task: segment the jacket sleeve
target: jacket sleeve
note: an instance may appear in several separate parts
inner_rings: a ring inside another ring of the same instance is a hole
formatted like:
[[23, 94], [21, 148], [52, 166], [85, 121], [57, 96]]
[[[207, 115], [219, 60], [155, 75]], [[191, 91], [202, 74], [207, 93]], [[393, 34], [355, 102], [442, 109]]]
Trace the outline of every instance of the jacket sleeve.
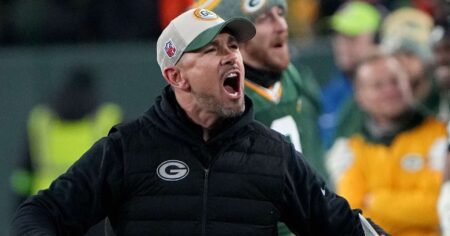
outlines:
[[295, 234], [304, 236], [311, 235], [347, 235], [364, 235], [357, 211], [352, 211], [347, 201], [343, 198], [335, 194], [326, 187], [324, 182], [311, 168], [300, 153], [293, 151], [293, 155], [287, 162], [285, 168], [285, 183], [282, 200], [281, 213], [282, 219], [286, 224]]
[[82, 235], [91, 226], [107, 216], [109, 212], [112, 212], [115, 204], [120, 197], [120, 192], [123, 181], [123, 163], [121, 159], [120, 148], [114, 142], [112, 138], [108, 137], [100, 140], [89, 150], [62, 175], [55, 180], [51, 185], [49, 189], [41, 191], [36, 195], [29, 198], [18, 208], [12, 220], [11, 229], [11, 235]]

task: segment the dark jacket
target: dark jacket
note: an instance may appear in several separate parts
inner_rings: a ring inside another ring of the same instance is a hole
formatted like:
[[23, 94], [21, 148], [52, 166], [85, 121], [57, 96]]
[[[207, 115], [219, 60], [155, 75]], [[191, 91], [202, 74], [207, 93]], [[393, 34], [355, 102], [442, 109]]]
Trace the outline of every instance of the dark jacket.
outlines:
[[18, 209], [12, 223], [12, 235], [36, 235], [44, 232], [50, 235], [80, 235], [92, 225], [108, 216], [117, 235], [276, 235], [277, 220], [285, 221], [292, 231], [303, 235], [364, 235], [357, 214], [351, 211], [347, 202], [325, 188], [323, 181], [316, 176], [303, 158], [283, 136], [254, 121], [251, 101], [246, 98], [246, 110], [242, 116], [226, 120], [221, 128], [207, 142], [203, 141], [201, 128], [190, 121], [176, 102], [172, 91], [168, 86], [161, 97], [157, 98], [155, 105], [136, 121], [113, 128], [108, 137], [100, 140], [63, 175], [53, 182], [50, 188], [29, 199]]

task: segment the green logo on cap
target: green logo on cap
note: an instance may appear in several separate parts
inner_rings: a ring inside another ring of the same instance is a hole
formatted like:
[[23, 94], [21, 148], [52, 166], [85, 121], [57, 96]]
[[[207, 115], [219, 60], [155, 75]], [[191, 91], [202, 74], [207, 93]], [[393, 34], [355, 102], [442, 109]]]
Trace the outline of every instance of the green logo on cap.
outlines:
[[214, 20], [218, 18], [218, 17], [214, 12], [204, 9], [197, 9], [194, 11], [194, 15], [199, 18], [205, 20]]
[[266, 0], [246, 0], [244, 3], [243, 8], [244, 12], [251, 13], [258, 11], [265, 4]]
[[260, 4], [261, 1], [259, 0], [250, 0], [249, 3], [250, 8], [251, 7], [255, 7], [256, 6], [259, 4]]

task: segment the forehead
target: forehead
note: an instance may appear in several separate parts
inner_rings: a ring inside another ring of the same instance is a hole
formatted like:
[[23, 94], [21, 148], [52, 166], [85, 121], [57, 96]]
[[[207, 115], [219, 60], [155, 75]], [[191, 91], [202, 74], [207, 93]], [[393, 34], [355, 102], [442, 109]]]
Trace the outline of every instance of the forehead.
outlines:
[[388, 76], [393, 76], [397, 77], [398, 73], [397, 73], [400, 68], [395, 68], [395, 64], [392, 58], [381, 57], [370, 61], [365, 63], [358, 68], [356, 76], [357, 81], [362, 82], [360, 81], [374, 82], [381, 79], [385, 78]]
[[[276, 11], [278, 13], [284, 13], [284, 8], [282, 6], [276, 5], [275, 6], [269, 7], [265, 9], [258, 14], [256, 15], [255, 20], [256, 20], [255, 24], [259, 22], [257, 20], [260, 18], [262, 18], [270, 14], [274, 11]], [[284, 15], [283, 16], [284, 18]]]

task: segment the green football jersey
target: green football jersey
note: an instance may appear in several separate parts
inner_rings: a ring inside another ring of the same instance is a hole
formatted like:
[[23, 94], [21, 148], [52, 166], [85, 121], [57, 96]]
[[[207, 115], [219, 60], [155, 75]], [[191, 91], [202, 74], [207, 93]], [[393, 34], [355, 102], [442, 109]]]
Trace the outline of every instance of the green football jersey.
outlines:
[[254, 104], [255, 118], [265, 125], [287, 136], [297, 150], [302, 152], [310, 164], [314, 168], [326, 179], [326, 175], [323, 164], [323, 155], [324, 151], [322, 146], [317, 122], [320, 110], [319, 98], [319, 88], [311, 73], [305, 67], [301, 74], [291, 63], [283, 73], [281, 81], [276, 84], [270, 89], [266, 89], [247, 80], [246, 83], [245, 93], [251, 98]]
[[[313, 76], [307, 68], [302, 68], [301, 74], [291, 63], [283, 73], [281, 81], [277, 82], [272, 88], [268, 89], [246, 80], [246, 85], [245, 92], [252, 100], [254, 104], [255, 118], [265, 125], [285, 135], [293, 144], [298, 151], [302, 152], [312, 167], [327, 181], [327, 175], [323, 163], [323, 158], [324, 150], [321, 142], [318, 125], [318, 118], [320, 113], [319, 92], [319, 88]], [[284, 236], [292, 235], [284, 223], [278, 223], [278, 236]]]

